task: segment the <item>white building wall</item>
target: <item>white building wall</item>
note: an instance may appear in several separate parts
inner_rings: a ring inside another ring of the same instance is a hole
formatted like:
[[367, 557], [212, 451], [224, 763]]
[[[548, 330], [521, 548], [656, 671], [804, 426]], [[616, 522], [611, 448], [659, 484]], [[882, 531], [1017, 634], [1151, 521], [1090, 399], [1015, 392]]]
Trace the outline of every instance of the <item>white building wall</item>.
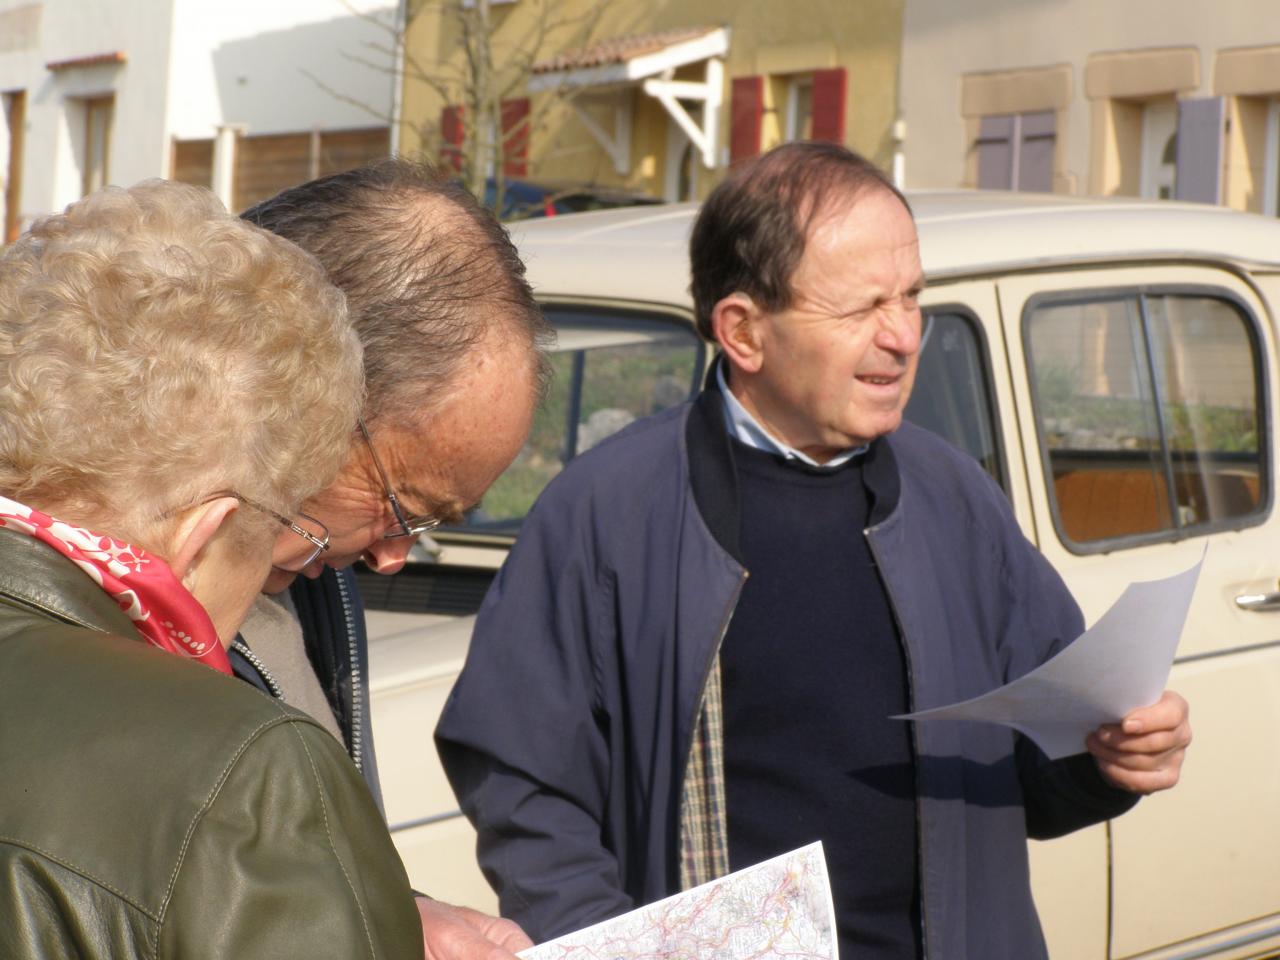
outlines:
[[[176, 0], [167, 124], [171, 135], [179, 139], [210, 138], [221, 124], [239, 124], [249, 135], [372, 126], [389, 122], [393, 87], [391, 37], [387, 30], [394, 22], [395, 7], [387, 2], [347, 3], [337, 0]], [[321, 84], [342, 94], [340, 98], [322, 88]]]
[[[25, 142], [20, 211], [24, 223], [79, 199], [83, 185], [84, 97], [112, 94], [114, 101], [108, 167], [110, 182], [127, 185], [148, 177], [169, 176], [173, 138], [212, 138], [221, 124], [239, 124], [250, 134], [375, 126], [389, 121], [393, 84], [389, 34], [360, 15], [361, 10], [391, 24], [395, 7], [387, 2], [319, 0], [0, 0], [0, 32], [9, 14], [28, 22], [35, 7], [35, 35], [0, 37], [0, 92], [26, 90]], [[118, 52], [124, 55], [125, 63], [49, 71], [48, 63]], [[9, 131], [0, 132], [0, 178], [4, 177]], [[341, 95], [324, 91], [321, 82]]]
[[1212, 92], [1214, 58], [1223, 49], [1280, 42], [1280, 27], [1275, 0], [1224, 0], [1211, 4], [1201, 0], [981, 0], [906, 0], [900, 107], [907, 126], [905, 154], [906, 184], [913, 188], [959, 186], [965, 181], [966, 127], [960, 111], [961, 77], [970, 73], [1071, 65], [1072, 89], [1067, 125], [1057, 132], [1066, 139], [1066, 170], [1079, 194], [1088, 189], [1091, 133], [1090, 102], [1084, 93], [1084, 71], [1090, 55], [1121, 50], [1192, 47], [1199, 50], [1200, 82], [1198, 90], [1184, 95], [1209, 96]]
[[[167, 150], [163, 127], [170, 23], [170, 4], [143, 0], [99, 0], [93, 3], [77, 3], [72, 0], [47, 0], [41, 7], [37, 47], [0, 55], [0, 90], [24, 89], [27, 97], [21, 211], [25, 219], [66, 206], [82, 194], [84, 124], [83, 97], [111, 94], [116, 98], [108, 164], [111, 181], [124, 184], [163, 173]], [[127, 58], [123, 64], [49, 71], [47, 63], [119, 51]], [[9, 2], [0, 7], [1, 12], [33, 4]]]
[[[27, 91], [28, 100], [33, 97], [32, 82], [43, 73], [43, 62], [40, 58], [41, 14], [39, 10], [31, 11], [27, 8], [39, 6], [26, 0], [0, 0], [0, 94], [7, 94], [13, 91]], [[7, 127], [4, 116], [0, 114], [0, 208], [5, 205], [3, 193], [7, 183], [11, 131]], [[23, 176], [23, 193], [18, 205], [20, 213], [29, 209], [26, 191], [31, 177]], [[28, 118], [26, 141], [30, 142], [30, 123]], [[5, 241], [0, 235], [0, 245]]]

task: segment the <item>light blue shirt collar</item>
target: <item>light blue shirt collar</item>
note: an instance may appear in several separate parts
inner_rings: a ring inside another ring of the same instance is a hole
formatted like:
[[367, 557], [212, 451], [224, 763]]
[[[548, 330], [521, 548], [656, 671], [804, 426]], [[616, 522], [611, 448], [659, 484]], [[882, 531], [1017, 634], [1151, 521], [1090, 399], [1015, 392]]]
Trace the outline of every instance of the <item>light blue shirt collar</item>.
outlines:
[[804, 453], [780, 441], [767, 432], [729, 389], [724, 373], [724, 360], [716, 363], [716, 381], [725, 401], [723, 405], [726, 427], [730, 435], [744, 444], [755, 449], [778, 454], [787, 459], [797, 460], [807, 465], [821, 469], [834, 469], [847, 463], [854, 457], [866, 452], [868, 444], [844, 451], [825, 463], [820, 464]]

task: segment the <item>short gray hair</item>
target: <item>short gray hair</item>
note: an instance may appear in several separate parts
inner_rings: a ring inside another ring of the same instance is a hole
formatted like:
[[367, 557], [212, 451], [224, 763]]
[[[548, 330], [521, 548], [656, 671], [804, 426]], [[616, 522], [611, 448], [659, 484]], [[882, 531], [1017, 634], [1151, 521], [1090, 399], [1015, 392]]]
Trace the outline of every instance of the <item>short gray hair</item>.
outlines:
[[538, 388], [544, 387], [550, 371], [545, 353], [553, 335], [525, 278], [525, 268], [504, 227], [457, 182], [423, 162], [392, 158], [292, 187], [242, 213], [243, 218], [292, 241], [317, 257], [332, 280], [346, 295], [351, 318], [364, 346], [367, 391], [366, 416], [371, 420], [387, 417], [414, 422], [450, 397], [470, 351], [493, 335], [527, 345]]

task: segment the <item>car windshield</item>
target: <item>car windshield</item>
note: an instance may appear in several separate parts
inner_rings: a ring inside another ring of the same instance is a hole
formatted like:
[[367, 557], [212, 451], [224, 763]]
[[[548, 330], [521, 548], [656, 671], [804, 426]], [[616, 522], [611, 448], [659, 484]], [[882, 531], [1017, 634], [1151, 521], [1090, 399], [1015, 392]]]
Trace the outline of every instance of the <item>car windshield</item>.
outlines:
[[706, 348], [685, 319], [639, 312], [548, 305], [543, 310], [557, 329], [557, 341], [552, 357], [553, 377], [546, 400], [537, 411], [529, 439], [511, 467], [502, 475], [461, 526], [441, 530], [514, 535], [537, 496], [566, 463], [635, 420], [687, 400], [700, 386]]

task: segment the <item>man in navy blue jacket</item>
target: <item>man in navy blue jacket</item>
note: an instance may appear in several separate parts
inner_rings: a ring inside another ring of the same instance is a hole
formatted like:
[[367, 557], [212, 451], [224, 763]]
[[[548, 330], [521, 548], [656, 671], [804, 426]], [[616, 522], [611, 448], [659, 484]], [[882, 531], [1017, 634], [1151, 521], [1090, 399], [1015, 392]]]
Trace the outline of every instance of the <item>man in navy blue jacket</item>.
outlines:
[[1144, 793], [1174, 785], [1190, 735], [1185, 701], [1174, 693], [1089, 737], [1088, 752], [1057, 762], [1005, 727], [971, 724], [903, 724], [889, 716], [975, 696], [1035, 668], [1083, 630], [1080, 612], [1059, 577], [1022, 535], [1001, 492], [969, 457], [901, 419], [917, 366], [923, 279], [915, 227], [906, 200], [869, 162], [836, 145], [796, 142], [742, 166], [711, 194], [694, 227], [691, 243], [694, 304], [700, 332], [722, 352], [702, 394], [690, 404], [635, 424], [571, 463], [537, 503], [480, 613], [469, 657], [436, 733], [446, 771], [478, 832], [481, 863], [498, 890], [503, 911], [540, 940], [818, 839], [825, 841], [842, 953], [866, 958], [1028, 960], [1046, 955], [1029, 887], [1026, 838], [1056, 836], [1122, 813]]

